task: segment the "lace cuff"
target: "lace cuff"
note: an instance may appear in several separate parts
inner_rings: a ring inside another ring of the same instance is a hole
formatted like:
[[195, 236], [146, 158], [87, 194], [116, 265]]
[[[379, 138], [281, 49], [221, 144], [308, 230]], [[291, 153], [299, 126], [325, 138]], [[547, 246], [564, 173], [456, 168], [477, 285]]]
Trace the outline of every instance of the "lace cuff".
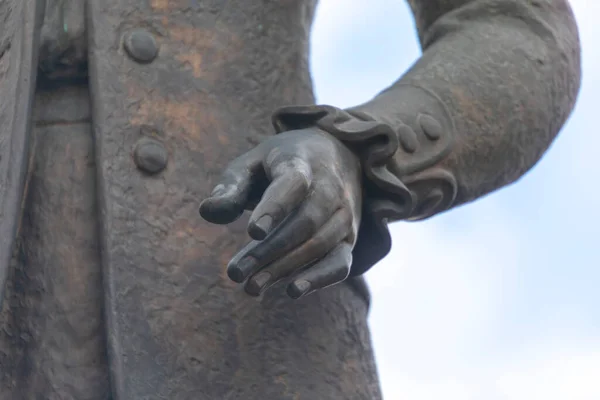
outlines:
[[361, 275], [388, 253], [391, 247], [391, 239], [387, 223], [399, 220], [418, 220], [427, 218], [451, 207], [457, 195], [457, 185], [454, 176], [440, 165], [453, 148], [453, 125], [444, 104], [434, 95], [425, 89], [407, 85], [402, 88], [402, 96], [398, 97], [398, 86], [392, 96], [384, 92], [369, 103], [347, 110], [324, 105], [282, 107], [273, 114], [273, 123], [277, 132], [307, 128], [315, 126], [329, 133], [347, 145], [358, 154], [361, 160], [364, 176], [363, 214], [358, 237], [353, 253], [352, 275]]

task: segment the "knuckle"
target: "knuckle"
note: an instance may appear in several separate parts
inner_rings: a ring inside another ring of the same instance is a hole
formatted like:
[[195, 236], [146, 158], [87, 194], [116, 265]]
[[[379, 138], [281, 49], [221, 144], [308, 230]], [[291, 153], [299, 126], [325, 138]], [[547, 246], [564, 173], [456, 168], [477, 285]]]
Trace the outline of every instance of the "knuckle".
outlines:
[[324, 188], [322, 190], [322, 194], [324, 201], [326, 204], [334, 206], [344, 203], [344, 197], [340, 190], [335, 186], [339, 185], [335, 185], [329, 184], [331, 185], [324, 185]]
[[300, 210], [300, 216], [303, 221], [302, 225], [311, 228], [316, 228], [320, 226], [327, 218], [328, 220], [329, 209], [328, 205], [318, 201], [310, 201]]
[[294, 168], [292, 172], [290, 177], [293, 181], [299, 191], [306, 193], [311, 188], [312, 174], [309, 167], [305, 165], [299, 168]]
[[267, 214], [277, 219], [282, 217], [282, 215], [286, 213], [286, 209], [284, 204], [282, 202], [276, 195], [276, 193], [270, 193], [273, 191], [270, 191], [264, 194], [266, 195], [261, 200], [258, 205], [254, 214], [253, 213], [253, 218], [261, 216]]

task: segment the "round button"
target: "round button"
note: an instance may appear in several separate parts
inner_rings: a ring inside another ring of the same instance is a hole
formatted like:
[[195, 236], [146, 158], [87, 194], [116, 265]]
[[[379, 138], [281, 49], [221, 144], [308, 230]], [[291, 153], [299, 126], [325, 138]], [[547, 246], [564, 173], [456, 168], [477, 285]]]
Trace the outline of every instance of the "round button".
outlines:
[[145, 29], [138, 29], [127, 33], [124, 39], [124, 47], [129, 56], [136, 61], [140, 63], [150, 63], [157, 57], [159, 50], [158, 45], [153, 35]]
[[136, 144], [134, 152], [134, 162], [139, 169], [150, 174], [155, 174], [160, 172], [166, 168], [168, 160], [168, 153], [163, 144], [156, 140], [148, 138], [142, 139]]
[[443, 129], [441, 124], [437, 120], [430, 116], [425, 114], [420, 114], [418, 117], [418, 122], [423, 130], [426, 136], [432, 141], [437, 141], [442, 137], [443, 133]]

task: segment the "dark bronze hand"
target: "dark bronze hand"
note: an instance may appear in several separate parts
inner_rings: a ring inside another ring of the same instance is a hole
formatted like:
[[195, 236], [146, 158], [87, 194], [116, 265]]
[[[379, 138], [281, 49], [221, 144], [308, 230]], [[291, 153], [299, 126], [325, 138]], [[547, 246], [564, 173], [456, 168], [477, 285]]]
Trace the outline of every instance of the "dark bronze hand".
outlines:
[[231, 162], [210, 197], [201, 203], [200, 212], [207, 221], [219, 224], [231, 223], [239, 217], [245, 209], [253, 209], [247, 231], [253, 240], [232, 259], [228, 266], [228, 275], [234, 281], [240, 283], [246, 281], [245, 290], [251, 295], [258, 296], [269, 287], [285, 278], [293, 277], [286, 292], [293, 298], [298, 298], [314, 291], [344, 281], [349, 274], [352, 261], [352, 250], [356, 240], [361, 215], [362, 197], [360, 164], [358, 158], [346, 146], [324, 131], [314, 128], [286, 132], [270, 138], [249, 152]]

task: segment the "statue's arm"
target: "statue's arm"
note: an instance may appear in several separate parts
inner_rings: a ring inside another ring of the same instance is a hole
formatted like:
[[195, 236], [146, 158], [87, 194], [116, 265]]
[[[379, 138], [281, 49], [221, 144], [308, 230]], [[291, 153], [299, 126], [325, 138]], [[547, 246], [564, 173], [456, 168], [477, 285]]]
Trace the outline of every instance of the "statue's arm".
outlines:
[[354, 252], [353, 273], [361, 273], [389, 251], [390, 241], [385, 221], [423, 219], [470, 201], [517, 180], [537, 162], [556, 136], [573, 108], [580, 83], [580, 49], [576, 24], [567, 0], [408, 0], [414, 13], [423, 53], [422, 57], [392, 86], [367, 103], [344, 111], [330, 107], [291, 107], [280, 110], [275, 116], [276, 124], [281, 130], [290, 129], [306, 118], [354, 148], [361, 154], [366, 184], [362, 225]]
[[230, 163], [212, 194], [201, 204], [201, 213], [206, 220], [223, 224], [232, 222], [247, 208], [253, 209], [247, 230], [254, 240], [231, 259], [227, 273], [233, 281], [245, 283], [248, 294], [259, 295], [276, 283], [293, 276], [287, 290], [291, 297], [297, 298], [344, 280], [349, 274], [360, 275], [386, 255], [392, 245], [387, 225], [388, 221], [424, 219], [477, 198], [516, 180], [535, 164], [551, 143], [573, 108], [580, 83], [580, 52], [576, 25], [567, 0], [411, 0], [424, 53], [402, 78], [368, 103], [346, 110], [328, 106], [296, 106], [279, 109], [274, 116], [275, 129], [280, 133]]
[[[395, 84], [370, 102], [353, 110], [375, 118], [388, 121], [396, 128], [406, 120], [417, 133], [421, 129], [413, 118], [419, 113], [430, 114], [442, 125], [445, 134], [453, 136], [453, 145], [447, 156], [434, 165], [455, 176], [456, 184], [456, 197], [446, 208], [470, 201], [516, 180], [534, 165], [552, 142], [573, 108], [580, 83], [580, 50], [576, 24], [567, 0], [409, 0], [414, 13], [424, 53], [420, 60]], [[402, 150], [389, 160], [391, 171], [407, 163], [408, 156]]]

